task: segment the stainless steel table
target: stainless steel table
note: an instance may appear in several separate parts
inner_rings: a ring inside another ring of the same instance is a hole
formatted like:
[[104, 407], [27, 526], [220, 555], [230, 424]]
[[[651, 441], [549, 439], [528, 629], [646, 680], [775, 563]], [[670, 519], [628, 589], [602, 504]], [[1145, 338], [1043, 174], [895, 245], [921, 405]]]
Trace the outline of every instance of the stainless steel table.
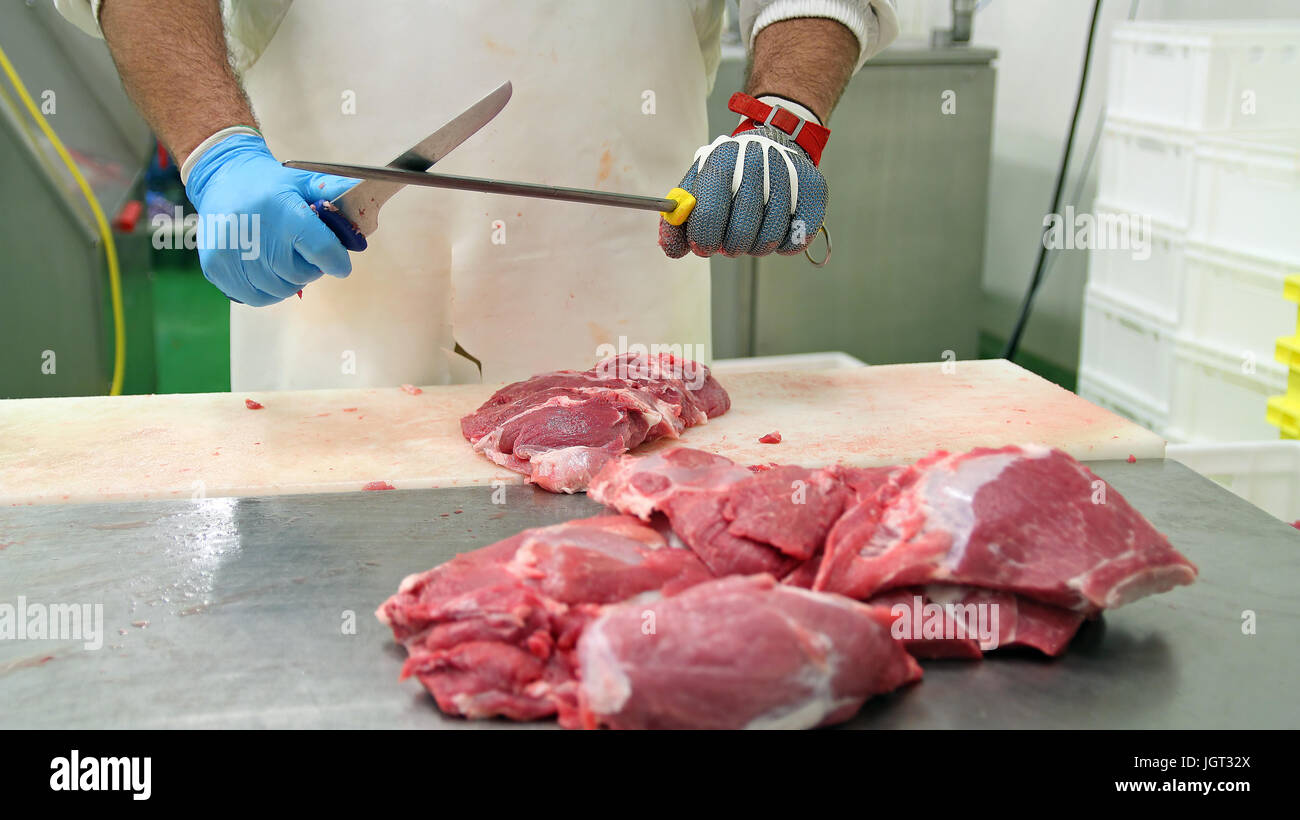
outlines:
[[[490, 488], [12, 508], [0, 511], [0, 604], [102, 603], [105, 629], [103, 649], [87, 650], [79, 640], [0, 640], [0, 727], [336, 727], [473, 728], [520, 725], [444, 718], [416, 681], [396, 682], [404, 653], [372, 613], [406, 575], [527, 528], [591, 514], [602, 508], [589, 500], [512, 486], [501, 505], [493, 504]], [[1300, 534], [1173, 461], [1092, 464], [1201, 568], [1197, 584], [1138, 602], [1085, 626], [1061, 660], [1016, 653], [975, 662], [927, 662], [921, 684], [869, 702], [850, 727], [1298, 727], [1300, 714], [1294, 682], [1300, 678]], [[1257, 635], [1243, 635], [1243, 612], [1255, 612]]]

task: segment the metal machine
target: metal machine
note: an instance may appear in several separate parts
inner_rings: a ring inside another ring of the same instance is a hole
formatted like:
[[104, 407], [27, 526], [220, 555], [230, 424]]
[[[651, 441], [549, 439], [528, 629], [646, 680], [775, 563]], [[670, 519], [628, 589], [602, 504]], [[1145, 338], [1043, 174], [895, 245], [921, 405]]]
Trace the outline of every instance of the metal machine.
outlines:
[[[6, 79], [0, 80], [0, 177], [5, 183], [6, 217], [0, 224], [0, 398], [105, 394], [110, 388], [114, 343], [104, 248], [85, 199], [47, 140], [17, 99]], [[109, 217], [133, 197], [153, 142], [148, 128], [127, 99], [105, 45], [65, 22], [49, 2], [0, 4], [0, 43], [49, 123], [67, 147]], [[133, 235], [117, 234], [125, 307], [128, 358], [126, 392], [150, 392], [153, 387], [153, 341], [148, 236], [142, 232]]]
[[[922, 43], [899, 42], [870, 60], [850, 83], [831, 120], [832, 136], [821, 165], [831, 186], [827, 223], [834, 237], [834, 255], [825, 268], [811, 268], [802, 255], [712, 260], [714, 357], [721, 358], [837, 350], [874, 364], [941, 360], [947, 350], [956, 358], [976, 358], [994, 100], [995, 50], [969, 47], [932, 48]], [[737, 117], [727, 109], [727, 98], [744, 83], [744, 55], [735, 46], [726, 49], [709, 107], [711, 133], [730, 132]]]

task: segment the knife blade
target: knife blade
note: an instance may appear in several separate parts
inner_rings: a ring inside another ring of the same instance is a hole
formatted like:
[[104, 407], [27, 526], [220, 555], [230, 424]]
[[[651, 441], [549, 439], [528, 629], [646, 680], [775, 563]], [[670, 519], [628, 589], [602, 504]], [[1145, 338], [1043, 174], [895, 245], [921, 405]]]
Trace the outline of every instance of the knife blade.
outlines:
[[695, 203], [694, 198], [684, 190], [675, 187], [666, 198], [521, 182], [443, 174], [390, 167], [303, 161], [287, 161], [282, 164], [289, 168], [365, 179], [364, 184], [384, 184], [395, 188], [410, 185], [549, 199], [661, 212], [671, 224], [681, 224], [689, 214]]
[[[494, 118], [504, 107], [512, 96], [512, 84], [507, 81], [438, 129], [395, 158], [387, 167], [412, 172], [423, 172], [440, 160]], [[318, 201], [312, 204], [317, 213], [349, 250], [365, 250], [367, 237], [378, 230], [378, 214], [381, 208], [403, 185], [372, 178], [359, 183], [333, 202]]]

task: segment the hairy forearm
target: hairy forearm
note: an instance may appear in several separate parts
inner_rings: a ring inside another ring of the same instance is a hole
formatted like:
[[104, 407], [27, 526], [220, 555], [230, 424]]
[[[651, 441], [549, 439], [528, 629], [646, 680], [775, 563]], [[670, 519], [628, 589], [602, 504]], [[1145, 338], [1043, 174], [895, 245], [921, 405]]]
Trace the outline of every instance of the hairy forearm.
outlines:
[[777, 95], [799, 103], [813, 111], [824, 124], [828, 122], [831, 112], [852, 75], [859, 53], [859, 44], [853, 33], [838, 21], [821, 18], [796, 18], [769, 24], [754, 38], [746, 90], [752, 96]]
[[229, 62], [220, 9], [220, 0], [104, 0], [99, 23], [127, 92], [160, 139], [179, 163], [202, 141], [219, 129], [235, 125], [257, 126], [251, 107]]

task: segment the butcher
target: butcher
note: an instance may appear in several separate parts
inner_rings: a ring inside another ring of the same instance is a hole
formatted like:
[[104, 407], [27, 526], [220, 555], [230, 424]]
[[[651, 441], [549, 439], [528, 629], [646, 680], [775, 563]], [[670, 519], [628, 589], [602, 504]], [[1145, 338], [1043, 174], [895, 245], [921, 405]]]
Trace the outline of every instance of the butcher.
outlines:
[[[65, 17], [106, 41], [128, 93], [180, 166], [188, 196], [201, 216], [247, 215], [256, 226], [254, 253], [240, 247], [198, 249], [205, 277], [231, 300], [231, 386], [237, 391], [510, 381], [559, 367], [589, 367], [603, 344], [708, 344], [710, 339], [709, 256], [800, 252], [814, 240], [826, 207], [827, 184], [817, 167], [834, 104], [853, 74], [898, 34], [893, 0], [741, 0], [739, 25], [751, 61], [743, 96], [731, 98], [739, 133], [709, 135], [705, 104], [719, 63], [724, 0], [609, 3], [605, 0], [390, 0], [356, 5], [318, 0], [54, 0]], [[513, 99], [501, 114], [437, 165], [442, 172], [655, 195], [677, 185], [695, 194], [697, 204], [685, 226], [656, 225], [644, 212], [461, 192], [405, 191], [385, 206], [376, 238], [366, 251], [351, 255], [305, 205], [342, 195], [355, 181], [282, 168], [283, 158], [383, 165], [506, 79], [514, 83]]]

